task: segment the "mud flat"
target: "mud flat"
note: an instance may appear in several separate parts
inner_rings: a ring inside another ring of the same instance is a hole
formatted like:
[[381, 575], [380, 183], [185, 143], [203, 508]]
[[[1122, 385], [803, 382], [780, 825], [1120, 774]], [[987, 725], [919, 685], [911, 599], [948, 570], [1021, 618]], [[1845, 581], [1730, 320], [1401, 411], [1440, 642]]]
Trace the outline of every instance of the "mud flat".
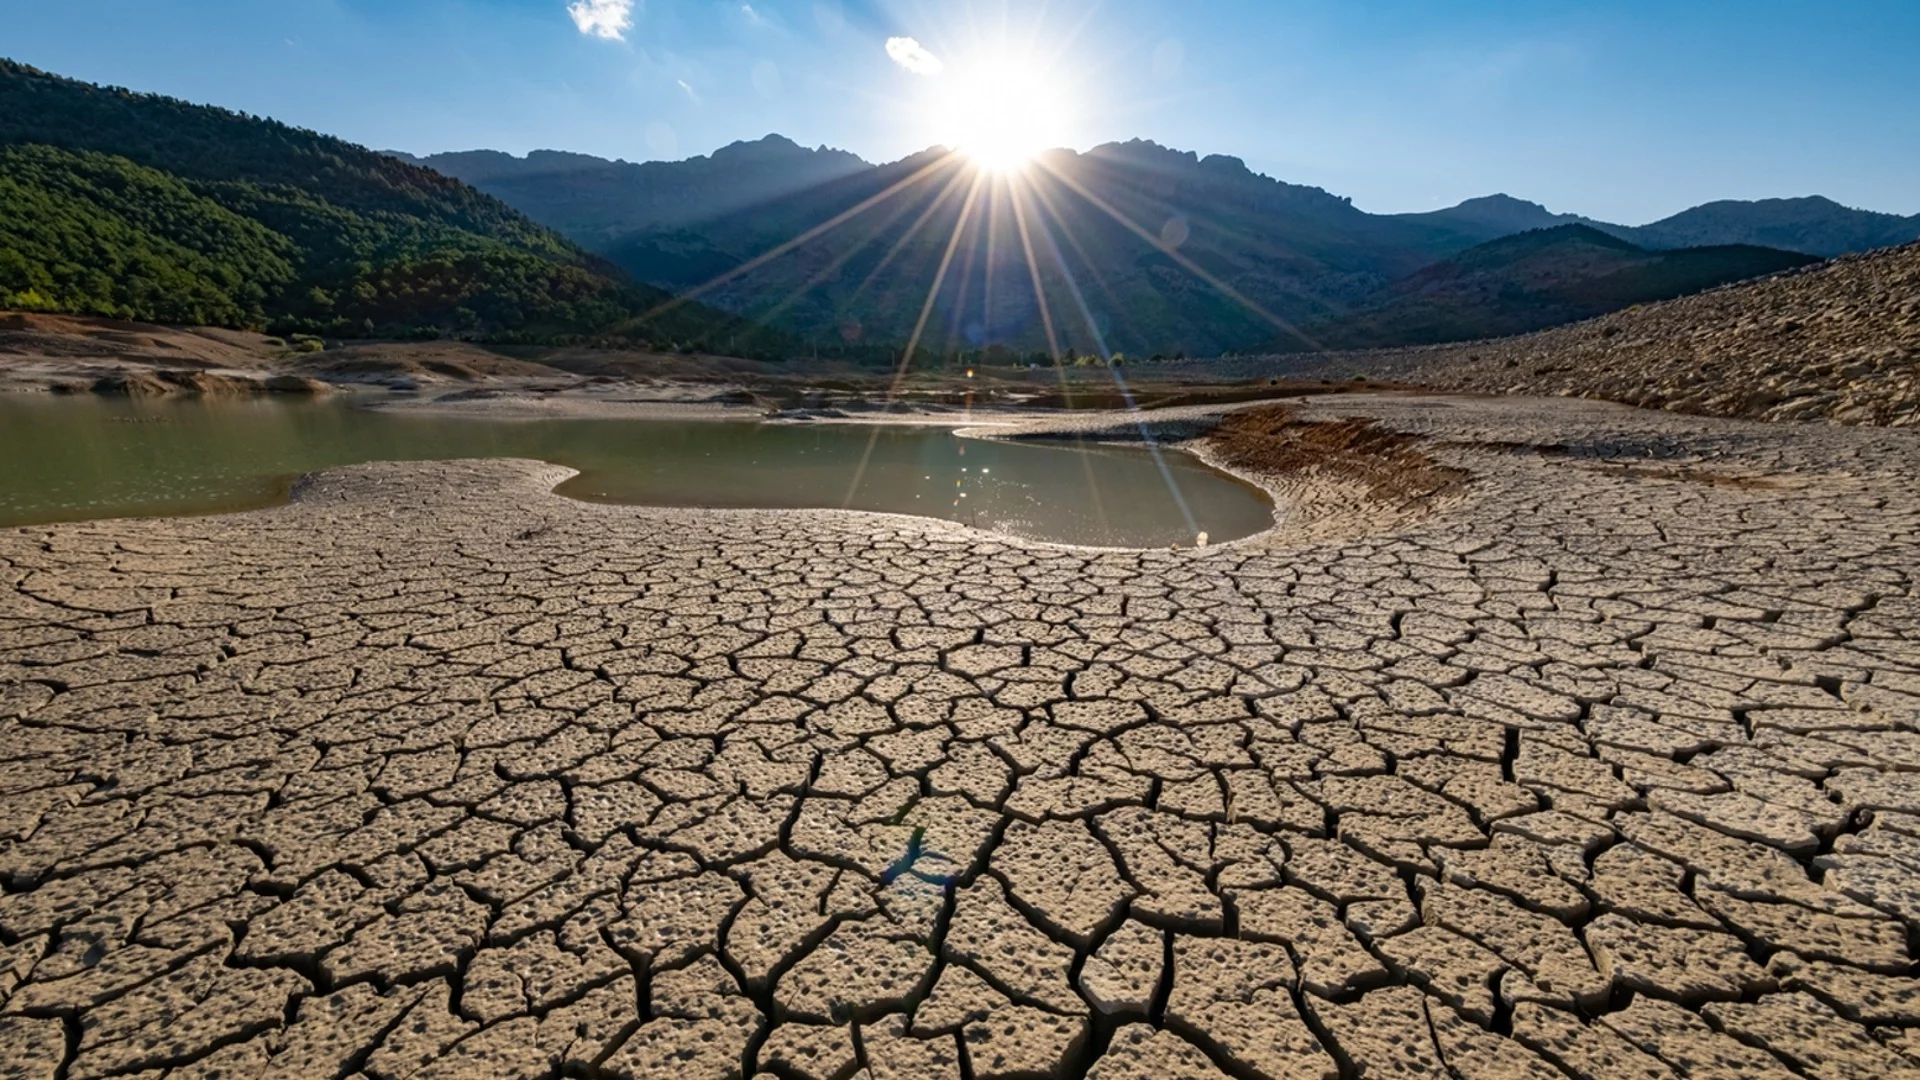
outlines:
[[1309, 447], [1362, 450], [1378, 435], [1454, 478], [1443, 490], [1367, 468], [1321, 469], [1284, 447], [1266, 458], [1293, 512], [1270, 534], [1209, 550], [1094, 552], [998, 539], [938, 521], [837, 512], [668, 510], [585, 504], [552, 493], [565, 470], [519, 461], [375, 464], [316, 474], [282, 507], [230, 516], [51, 525], [0, 532], [0, 1059], [19, 1076], [714, 1077], [1898, 1077], [1920, 1071], [1920, 891], [1920, 441], [1911, 432], [1690, 420], [1577, 401], [1358, 398], [1299, 405]]

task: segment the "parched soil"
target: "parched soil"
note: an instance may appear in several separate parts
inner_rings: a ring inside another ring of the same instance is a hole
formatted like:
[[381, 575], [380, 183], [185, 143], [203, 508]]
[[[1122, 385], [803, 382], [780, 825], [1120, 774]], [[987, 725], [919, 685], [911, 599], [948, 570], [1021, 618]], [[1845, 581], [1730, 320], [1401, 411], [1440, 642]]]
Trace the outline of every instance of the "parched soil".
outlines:
[[[1920, 490], [1920, 443], [1911, 432], [1698, 421], [1578, 402], [1352, 398], [1247, 420], [1236, 444], [1276, 468], [1352, 457], [1469, 468], [1475, 483], [1399, 526], [1355, 539], [1294, 544], [1279, 533], [1206, 551], [1085, 551], [993, 538], [953, 523], [849, 513], [669, 510], [580, 504], [552, 494], [565, 469], [514, 461], [382, 463], [316, 474], [281, 508], [221, 517], [76, 523], [0, 531], [0, 1074], [71, 1079], [248, 1077], [1049, 1080], [1912, 1077], [1920, 1067]], [[1791, 477], [1772, 489], [1677, 482], [1629, 468]], [[1549, 457], [1472, 446], [1566, 446]]]

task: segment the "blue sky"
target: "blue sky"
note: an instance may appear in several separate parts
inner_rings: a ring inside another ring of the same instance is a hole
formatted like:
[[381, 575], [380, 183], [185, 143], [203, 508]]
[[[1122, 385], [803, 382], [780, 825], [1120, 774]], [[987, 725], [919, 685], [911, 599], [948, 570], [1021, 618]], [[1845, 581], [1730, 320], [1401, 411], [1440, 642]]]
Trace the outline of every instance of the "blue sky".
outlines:
[[[226, 105], [390, 149], [559, 148], [633, 160], [683, 157], [772, 132], [886, 161], [942, 140], [936, 103], [942, 81], [1007, 55], [1044, 82], [1057, 142], [1079, 148], [1135, 136], [1202, 153], [1228, 153], [1279, 179], [1322, 186], [1373, 212], [1421, 210], [1500, 190], [1563, 210], [1637, 225], [1709, 199], [1824, 194], [1850, 205], [1908, 214], [1920, 212], [1920, 2], [1905, 0], [1572, 3], [1297, 0], [572, 0], [489, 0], [0, 0], [0, 53], [62, 74]], [[944, 64], [941, 75], [916, 74], [889, 57], [886, 41], [908, 36]]]

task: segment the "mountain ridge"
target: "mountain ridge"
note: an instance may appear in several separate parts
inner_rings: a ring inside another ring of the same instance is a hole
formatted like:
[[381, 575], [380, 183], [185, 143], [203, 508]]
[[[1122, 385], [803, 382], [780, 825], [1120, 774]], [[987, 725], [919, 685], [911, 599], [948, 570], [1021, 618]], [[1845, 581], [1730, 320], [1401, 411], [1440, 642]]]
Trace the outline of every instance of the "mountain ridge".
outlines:
[[[1920, 214], [1906, 215], [1850, 207], [1821, 195], [1709, 201], [1639, 226], [1609, 222], [1576, 213], [1555, 212], [1538, 203], [1498, 191], [1431, 211], [1376, 213], [1355, 209], [1371, 217], [1474, 229], [1474, 243], [1513, 233], [1562, 224], [1586, 224], [1644, 247], [1681, 247], [1744, 243], [1829, 257], [1920, 240]], [[871, 163], [848, 151], [821, 146], [810, 149], [776, 132], [757, 140], [733, 142], [708, 154], [672, 161], [634, 162], [543, 148], [518, 157], [494, 150], [455, 151], [422, 156], [386, 151], [404, 161], [430, 166], [482, 189], [504, 177], [552, 176], [573, 169], [655, 170], [662, 176], [682, 167], [698, 169], [711, 163], [745, 164], [741, 150], [776, 144], [795, 152], [781, 160], [800, 160], [800, 155], [827, 155], [848, 168], [878, 169], [900, 162]], [[1225, 154], [1201, 154], [1137, 138], [1099, 144], [1083, 152], [1055, 149], [1041, 156], [1065, 154], [1163, 165], [1174, 160], [1222, 176], [1264, 180], [1296, 192], [1313, 192], [1351, 207], [1351, 199], [1315, 187], [1282, 181], [1250, 169], [1241, 158]], [[688, 224], [700, 219], [691, 215], [672, 224]]]
[[1591, 224], [1592, 220], [1579, 215], [1551, 212], [1542, 204], [1514, 197], [1503, 192], [1469, 198], [1455, 205], [1431, 211], [1394, 215], [1404, 218], [1452, 222], [1498, 230], [1504, 233], [1524, 231], [1571, 223]]
[[[1337, 193], [1264, 175], [1230, 154], [1200, 154], [1139, 138], [1044, 152], [1025, 172], [1031, 214], [1054, 226], [1028, 235], [1040, 273], [1007, 256], [1023, 243], [1011, 225], [973, 226], [943, 278], [940, 250], [959, 224], [961, 198], [913, 177], [943, 159], [938, 149], [875, 165], [773, 136], [681, 162], [617, 163], [554, 152], [519, 158], [430, 158], [613, 261], [638, 279], [677, 293], [694, 289], [717, 306], [816, 344], [918, 340], [952, 353], [999, 343], [1020, 352], [1051, 351], [1202, 354], [1252, 349], [1366, 309], [1393, 283], [1484, 243], [1533, 229], [1579, 224], [1647, 250], [1748, 245], [1826, 256], [1920, 235], [1920, 219], [1855, 211], [1823, 199], [1708, 204], [1640, 227], [1602, 222], [1501, 193], [1418, 214], [1372, 214]], [[1661, 279], [1718, 284], [1747, 264], [1761, 270], [1783, 261], [1749, 255], [1689, 256], [1693, 268]], [[1511, 311], [1485, 320], [1486, 333], [1538, 328]], [[1650, 279], [1614, 290], [1622, 298], [1647, 295]], [[1571, 309], [1596, 314], [1584, 300]]]
[[[1052, 151], [1015, 183], [1003, 177], [983, 177], [986, 209], [969, 217], [972, 166], [958, 156], [932, 150], [687, 227], [632, 232], [599, 250], [638, 279], [677, 291], [713, 286], [707, 297], [719, 307], [773, 322], [804, 340], [908, 340], [916, 334], [938, 352], [1001, 343], [1022, 351], [1202, 353], [1257, 343], [1292, 321], [1329, 313], [1433, 259], [1422, 228], [1399, 226], [1390, 244], [1369, 236], [1373, 220], [1337, 195], [1256, 175], [1235, 158], [1189, 155], [1136, 140], [1088, 152]], [[1236, 300], [1205, 279], [1231, 284]]]
[[632, 162], [554, 150], [535, 150], [522, 157], [491, 150], [458, 151], [418, 157], [388, 150], [397, 158], [450, 175], [522, 209], [530, 216], [580, 243], [594, 244], [643, 228], [673, 227], [731, 212], [874, 166], [847, 151], [821, 146], [811, 150], [779, 134], [770, 134], [760, 139], [730, 143], [709, 154], [673, 161]]
[[1567, 223], [1500, 237], [1429, 266], [1382, 289], [1354, 312], [1304, 329], [1293, 343], [1281, 342], [1281, 349], [1358, 349], [1437, 344], [1513, 336], [1583, 320], [1633, 305], [1656, 302], [1820, 263], [1818, 256], [1748, 245], [1724, 245], [1660, 249], [1643, 247], [1589, 224]]
[[[1563, 214], [1509, 195], [1484, 196], [1426, 214], [1370, 215], [1343, 195], [1261, 174], [1233, 155], [1192, 153], [1137, 139], [1045, 153], [1018, 177], [988, 174], [940, 147], [876, 166], [846, 152], [770, 135], [679, 162], [622, 163], [564, 151], [455, 153], [417, 160], [229, 110], [77, 82], [0, 60], [0, 305], [350, 336], [440, 334], [507, 339], [644, 335], [680, 347], [714, 339], [878, 358], [909, 342], [952, 358], [993, 345], [1051, 356], [1245, 351], [1307, 328], [1378, 316], [1381, 305], [1447, 288], [1472, 298], [1465, 322], [1426, 335], [1501, 334], [1546, 318], [1585, 318], [1598, 296], [1615, 305], [1791, 263], [1757, 248], [1653, 257], [1729, 233], [1822, 250], [1920, 235], [1920, 219], [1852, 210], [1824, 198], [1712, 203], [1633, 229]], [[1586, 230], [1535, 261], [1433, 269], [1525, 226]], [[1578, 303], [1554, 291], [1605, 260], [1601, 233], [1638, 247], [1620, 258], [1663, 269], [1595, 291], [1582, 277]], [[468, 172], [492, 192], [413, 161]]]
[[[1302, 328], [1329, 326], [1376, 303], [1391, 284], [1537, 220], [1577, 227], [1640, 250], [1621, 230], [1502, 195], [1471, 201], [1454, 213], [1374, 216], [1332, 192], [1264, 177], [1234, 157], [1174, 150], [1143, 139], [1047, 153], [1026, 173], [1031, 215], [1054, 223], [1024, 239], [1005, 227], [990, 243], [976, 222], [942, 279], [940, 248], [959, 226], [959, 198], [946, 200], [925, 181], [894, 210], [859, 209], [942, 159], [927, 152], [730, 214], [672, 229], [639, 229], [599, 249], [638, 278], [671, 290], [709, 288], [717, 306], [772, 323], [804, 340], [831, 341], [846, 334], [902, 342], [921, 326], [922, 341], [947, 352], [1000, 343], [1017, 350], [1204, 354], [1264, 347], [1275, 340], [1312, 341]], [[1640, 252], [1641, 275], [1568, 299], [1530, 292], [1531, 314], [1489, 296], [1463, 319], [1392, 343], [1518, 332], [1549, 325], [1540, 312], [1576, 318], [1633, 303], [1766, 273], [1808, 261], [1748, 251], [1658, 259]], [[1022, 254], [1022, 244], [1030, 244], [1041, 267], [1042, 310]], [[816, 225], [858, 212], [835, 233], [792, 244]]]
[[1630, 231], [1630, 238], [1651, 246], [1696, 246], [1703, 243], [1749, 243], [1829, 257], [1901, 245], [1920, 239], [1920, 213], [1909, 217], [1849, 207], [1821, 195], [1753, 200], [1718, 200], [1696, 206]]

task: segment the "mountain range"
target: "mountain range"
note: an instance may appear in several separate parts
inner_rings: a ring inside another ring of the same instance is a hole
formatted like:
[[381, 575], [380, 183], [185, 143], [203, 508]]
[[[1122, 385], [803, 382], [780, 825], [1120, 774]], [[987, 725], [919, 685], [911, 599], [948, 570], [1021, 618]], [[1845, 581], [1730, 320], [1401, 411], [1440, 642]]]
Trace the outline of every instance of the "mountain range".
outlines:
[[1820, 262], [1819, 257], [1773, 248], [1739, 244], [1661, 249], [1644, 248], [1587, 224], [1565, 224], [1521, 232], [1490, 241], [1427, 267], [1380, 290], [1359, 309], [1276, 339], [1274, 351], [1375, 348], [1407, 344], [1433, 344], [1521, 334], [1597, 316], [1634, 305], [1671, 299], [1732, 282], [1761, 277]]
[[1261, 176], [1235, 157], [1178, 151], [1140, 140], [1046, 153], [1018, 174], [991, 174], [938, 147], [884, 165], [773, 136], [681, 162], [628, 163], [546, 150], [521, 158], [485, 150], [413, 159], [225, 109], [85, 84], [0, 60], [0, 307], [346, 337], [452, 336], [502, 342], [623, 343], [762, 356], [808, 353], [896, 363], [908, 342], [952, 360], [1022, 360], [1424, 343], [1520, 332], [1920, 236], [1920, 219], [1852, 210], [1820, 198], [1711, 203], [1647, 226], [1624, 227], [1561, 214], [1501, 194], [1422, 214], [1369, 214], [1329, 191]]
[[871, 168], [868, 163], [848, 152], [824, 148], [808, 150], [783, 137], [774, 134], [754, 142], [737, 142], [708, 155], [672, 162], [633, 163], [545, 149], [520, 157], [488, 150], [439, 154], [421, 158], [392, 151], [390, 155], [471, 184], [585, 245], [592, 246], [643, 228], [674, 227], [709, 219]]
[[[821, 146], [810, 150], [783, 136], [773, 133], [759, 140], [736, 142], [707, 155], [674, 162], [635, 163], [561, 151], [537, 150], [521, 158], [492, 149], [418, 156], [390, 150], [392, 156], [461, 179], [588, 246], [643, 229], [684, 226], [731, 213], [823, 182], [879, 168], [846, 151]], [[1708, 202], [1644, 226], [1627, 226], [1549, 210], [1539, 203], [1497, 193], [1431, 212], [1385, 215], [1457, 232], [1469, 242], [1565, 224], [1584, 224], [1646, 248], [1749, 244], [1827, 257], [1905, 243], [1920, 237], [1920, 215], [1906, 216], [1849, 208], [1822, 196]], [[1114, 153], [1127, 144], [1108, 144], [1091, 153]]]
[[1821, 196], [1751, 200], [1723, 200], [1702, 204], [1644, 226], [1624, 226], [1570, 214], [1556, 214], [1535, 203], [1500, 194], [1472, 199], [1439, 211], [1404, 216], [1439, 222], [1458, 222], [1508, 233], [1580, 223], [1643, 247], [1668, 248], [1740, 244], [1776, 248], [1814, 256], [1827, 257], [1908, 243], [1920, 236], [1920, 215], [1904, 216], [1850, 208]]
[[[885, 165], [772, 135], [681, 162], [628, 163], [546, 151], [519, 158], [489, 151], [406, 159], [460, 177], [607, 257], [640, 280], [678, 293], [697, 289], [705, 301], [811, 342], [918, 340], [938, 350], [967, 350], [998, 342], [1017, 350], [1196, 354], [1321, 342], [1407, 344], [1516, 332], [1802, 264], [1801, 256], [1825, 257], [1920, 239], [1920, 218], [1849, 209], [1822, 197], [1710, 203], [1644, 226], [1624, 226], [1561, 213], [1500, 193], [1427, 213], [1369, 214], [1330, 192], [1258, 175], [1237, 158], [1177, 151], [1141, 140], [1046, 154], [1011, 191], [966, 215], [966, 163], [937, 148]], [[1587, 229], [1523, 245], [1473, 249], [1521, 233], [1569, 226]], [[1021, 202], [1035, 259], [1027, 260], [1013, 204]], [[1685, 256], [1648, 254], [1685, 248], [1718, 249]]]

